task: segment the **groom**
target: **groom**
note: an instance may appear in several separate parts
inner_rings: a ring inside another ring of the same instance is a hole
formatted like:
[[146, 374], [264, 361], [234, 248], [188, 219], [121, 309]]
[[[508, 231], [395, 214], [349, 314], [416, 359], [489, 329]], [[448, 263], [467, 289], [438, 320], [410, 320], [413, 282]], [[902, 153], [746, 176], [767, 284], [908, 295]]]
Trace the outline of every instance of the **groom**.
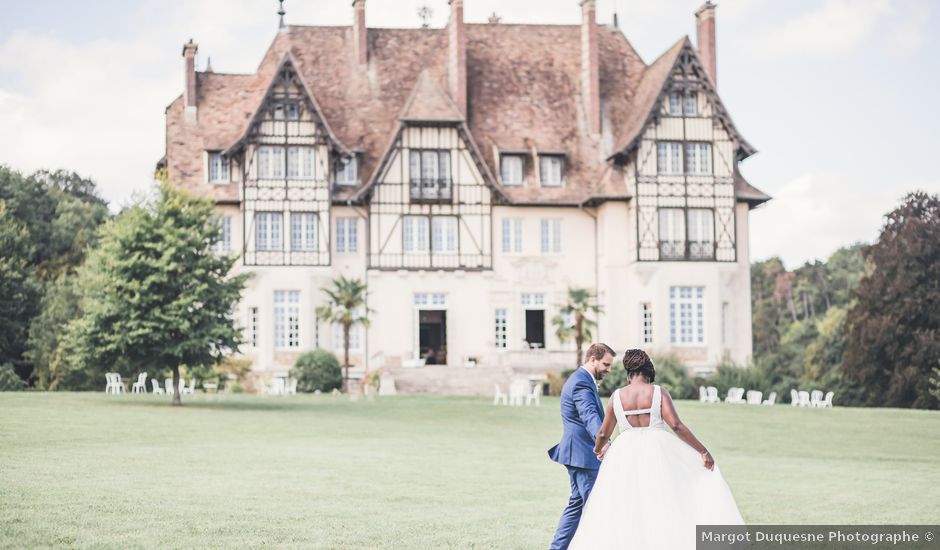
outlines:
[[595, 439], [604, 419], [604, 408], [598, 392], [597, 384], [610, 371], [615, 353], [608, 345], [596, 342], [588, 348], [583, 365], [570, 375], [563, 388], [561, 395], [561, 413], [564, 431], [561, 442], [548, 451], [549, 458], [567, 467], [571, 489], [571, 494], [568, 504], [563, 513], [550, 549], [566, 549], [572, 540], [579, 523], [583, 507], [589, 496], [596, 478], [600, 463], [594, 452]]

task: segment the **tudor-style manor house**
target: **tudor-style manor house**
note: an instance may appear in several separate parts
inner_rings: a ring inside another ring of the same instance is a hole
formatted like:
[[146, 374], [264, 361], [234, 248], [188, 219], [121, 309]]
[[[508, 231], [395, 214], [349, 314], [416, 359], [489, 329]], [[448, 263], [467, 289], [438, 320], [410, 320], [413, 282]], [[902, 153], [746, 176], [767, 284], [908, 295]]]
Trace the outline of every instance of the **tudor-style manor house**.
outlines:
[[326, 300], [320, 289], [340, 274], [367, 282], [371, 325], [352, 329], [352, 361], [370, 368], [412, 365], [432, 349], [437, 363], [509, 366], [534, 362], [549, 368], [571, 366], [573, 344], [559, 341], [551, 322], [571, 286], [594, 290], [604, 307], [594, 336], [620, 351], [629, 346], [677, 353], [690, 367], [705, 371], [725, 358], [744, 363], [751, 355], [750, 271], [748, 245], [749, 211], [770, 198], [744, 180], [737, 165], [756, 151], [739, 133], [716, 91], [715, 6], [708, 1], [697, 12], [697, 46], [684, 36], [651, 64], [644, 63], [618, 28], [596, 24], [594, 0], [581, 0], [581, 25], [465, 24], [462, 0], [452, 0], [446, 28], [387, 29], [366, 27], [366, 0], [354, 0], [352, 27], [281, 26], [254, 75], [196, 71], [196, 43], [184, 44], [185, 89], [166, 109], [166, 156], [160, 162], [171, 183], [216, 202], [224, 233], [217, 252], [239, 255], [238, 269], [254, 272], [235, 316], [247, 342], [241, 351], [259, 372], [285, 372], [301, 352], [318, 347], [342, 352], [341, 330], [316, 321], [315, 308]]

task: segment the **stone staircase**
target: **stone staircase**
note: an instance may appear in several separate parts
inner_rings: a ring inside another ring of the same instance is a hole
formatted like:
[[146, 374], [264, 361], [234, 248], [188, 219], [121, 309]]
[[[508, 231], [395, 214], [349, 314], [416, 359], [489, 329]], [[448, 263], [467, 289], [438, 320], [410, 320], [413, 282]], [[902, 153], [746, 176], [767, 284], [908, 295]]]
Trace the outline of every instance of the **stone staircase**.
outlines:
[[556, 370], [536, 367], [511, 367], [487, 366], [465, 367], [438, 365], [411, 368], [405, 367], [385, 367], [386, 372], [395, 380], [396, 391], [400, 394], [421, 394], [470, 396], [475, 395], [492, 396], [494, 392], [494, 385], [499, 384], [504, 392], [508, 390], [509, 383], [514, 379], [545, 374], [549, 370]]

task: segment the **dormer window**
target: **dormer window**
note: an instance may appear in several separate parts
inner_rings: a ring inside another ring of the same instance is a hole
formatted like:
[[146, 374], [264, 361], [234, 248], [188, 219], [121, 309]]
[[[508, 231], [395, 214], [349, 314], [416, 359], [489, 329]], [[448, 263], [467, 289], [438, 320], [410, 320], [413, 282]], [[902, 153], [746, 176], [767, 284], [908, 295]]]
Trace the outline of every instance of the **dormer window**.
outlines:
[[508, 186], [515, 186], [522, 185], [523, 181], [524, 155], [515, 154], [500, 155], [500, 172], [502, 184]]
[[309, 180], [315, 178], [315, 148], [307, 146], [292, 146], [287, 148], [287, 174], [289, 179]]
[[562, 155], [539, 155], [540, 183], [542, 187], [559, 187], [563, 184], [564, 159]]
[[357, 159], [354, 155], [349, 157], [339, 157], [336, 161], [334, 167], [335, 183], [339, 185], [358, 185]]
[[668, 100], [668, 106], [667, 111], [670, 116], [697, 116], [698, 112], [697, 105], [697, 92], [691, 92], [686, 93], [676, 92], [670, 92]]
[[229, 159], [224, 156], [218, 151], [210, 151], [208, 154], [208, 172], [207, 177], [209, 183], [228, 183], [230, 180], [230, 168]]
[[672, 92], [669, 96], [669, 106], [668, 111], [670, 115], [675, 116], [682, 116], [682, 95], [678, 92]]
[[409, 157], [410, 183], [410, 197], [412, 201], [452, 201], [450, 150], [411, 149]]
[[697, 116], [698, 112], [697, 105], [697, 92], [688, 92], [685, 96], [684, 112], [685, 116]]

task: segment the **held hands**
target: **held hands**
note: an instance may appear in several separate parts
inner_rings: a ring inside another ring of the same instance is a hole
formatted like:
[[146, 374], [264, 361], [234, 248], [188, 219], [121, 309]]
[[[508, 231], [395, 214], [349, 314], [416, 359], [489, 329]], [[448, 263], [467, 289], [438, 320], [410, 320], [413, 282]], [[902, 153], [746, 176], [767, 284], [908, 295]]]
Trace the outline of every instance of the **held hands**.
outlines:
[[603, 459], [606, 454], [606, 453], [610, 446], [610, 442], [608, 441], [603, 447], [600, 451], [595, 453], [599, 461], [603, 461]]
[[704, 463], [704, 467], [709, 470], [713, 470], [715, 463], [713, 458], [707, 450], [701, 453], [702, 458]]

